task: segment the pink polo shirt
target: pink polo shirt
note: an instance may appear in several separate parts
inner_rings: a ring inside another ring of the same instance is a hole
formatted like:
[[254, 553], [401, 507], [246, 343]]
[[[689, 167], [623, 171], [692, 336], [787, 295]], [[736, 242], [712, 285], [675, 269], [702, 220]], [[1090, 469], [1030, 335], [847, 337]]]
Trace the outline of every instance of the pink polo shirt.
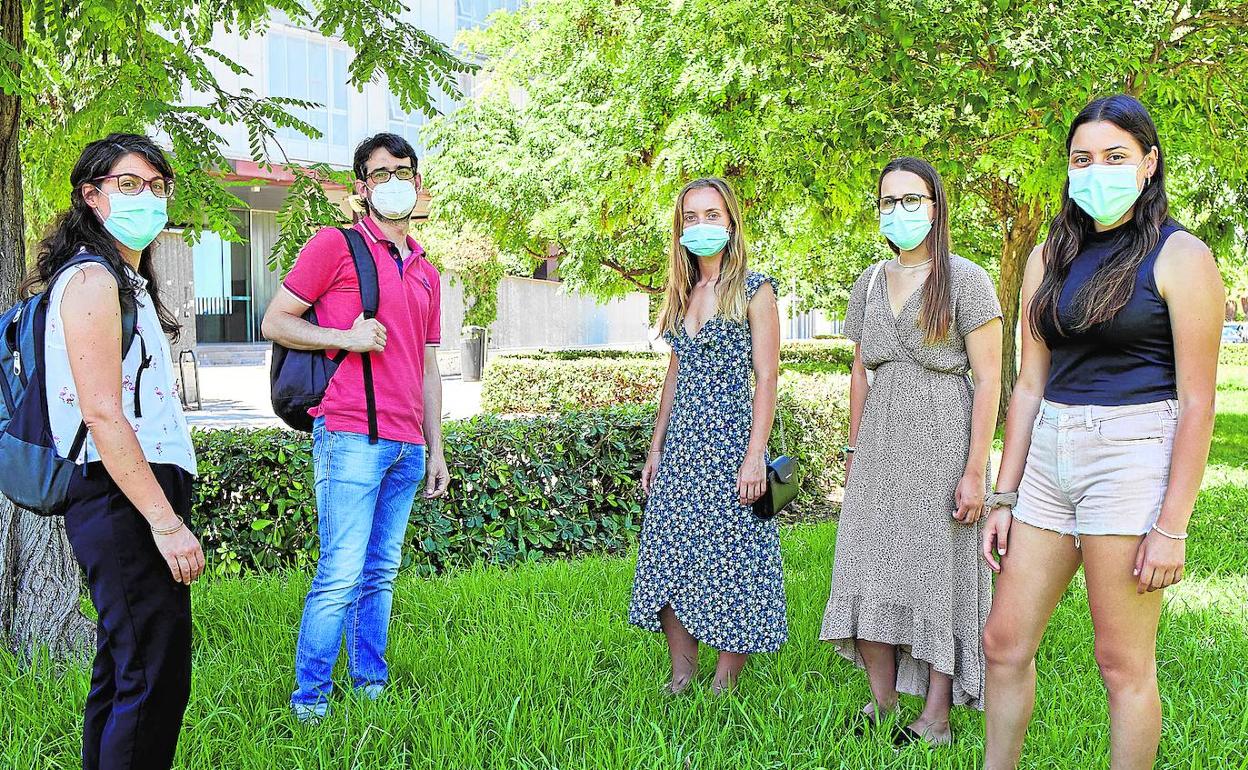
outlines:
[[[385, 237], [370, 217], [355, 226], [369, 245], [377, 268], [379, 288], [378, 321], [387, 329], [387, 343], [383, 352], [371, 354], [379, 433], [380, 438], [424, 445], [423, 422], [424, 359], [426, 346], [440, 344], [440, 288], [438, 271], [424, 257], [423, 248], [409, 236], [408, 244], [412, 252], [400, 269], [397, 247]], [[315, 307], [319, 326], [348, 330], [363, 310], [354, 265], [344, 236], [334, 228], [324, 228], [307, 243], [284, 281], [284, 287], [300, 300]], [[331, 380], [321, 404], [309, 412], [312, 417], [325, 416], [326, 429], [367, 435], [368, 425], [361, 355], [348, 354]], [[325, 354], [332, 356], [338, 351], [328, 349]]]

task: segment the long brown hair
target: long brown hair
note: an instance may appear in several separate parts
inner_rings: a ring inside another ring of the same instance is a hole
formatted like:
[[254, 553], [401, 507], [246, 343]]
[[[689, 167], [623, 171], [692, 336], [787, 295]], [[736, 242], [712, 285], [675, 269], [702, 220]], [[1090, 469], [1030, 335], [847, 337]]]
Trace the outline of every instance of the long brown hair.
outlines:
[[[899, 157], [889, 162], [881, 172], [877, 185], [877, 201], [880, 195], [884, 178], [893, 171], [904, 171], [912, 173], [924, 180], [933, 199], [933, 225], [925, 240], [933, 264], [923, 287], [922, 302], [918, 324], [923, 329], [926, 343], [937, 343], [947, 338], [952, 321], [952, 276], [948, 205], [943, 183], [937, 171], [926, 161], [913, 157]], [[895, 254], [900, 254], [900, 249], [889, 240], [889, 246]]]
[[[133, 307], [141, 284], [127, 275], [124, 258], [98, 216], [84, 200], [83, 187], [110, 173], [115, 164], [130, 153], [143, 158], [165, 178], [174, 178], [174, 171], [164, 153], [150, 138], [141, 135], [114, 133], [103, 139], [92, 142], [84, 148], [70, 175], [70, 208], [60, 215], [37, 247], [35, 262], [19, 290], [23, 297], [50, 288], [47, 283], [63, 265], [82, 249], [106, 259], [124, 282], [120, 289], [122, 307]], [[175, 341], [180, 338], [181, 327], [175, 315], [168, 310], [162, 299], [161, 283], [157, 279], [153, 263], [154, 242], [142, 250], [137, 274], [147, 282], [147, 289], [163, 331]]]
[[742, 233], [740, 209], [737, 199], [727, 182], [719, 178], [700, 178], [686, 184], [676, 197], [673, 218], [672, 237], [669, 252], [668, 274], [663, 303], [658, 316], [658, 327], [661, 332], [675, 332], [687, 313], [691, 293], [700, 276], [699, 258], [679, 243], [683, 232], [684, 197], [692, 190], [709, 187], [717, 190], [724, 200], [729, 220], [730, 237], [724, 254], [719, 280], [716, 287], [717, 305], [716, 315], [732, 321], [741, 322], [746, 318], [745, 282], [748, 256], [746, 243]]
[[1140, 265], [1159, 242], [1161, 226], [1170, 218], [1164, 183], [1164, 163], [1156, 128], [1145, 106], [1132, 96], [1119, 94], [1094, 100], [1079, 113], [1069, 129], [1066, 145], [1068, 157], [1076, 130], [1085, 123], [1106, 121], [1131, 134], [1146, 155], [1155, 146], [1157, 159], [1155, 172], [1134, 204], [1132, 219], [1117, 229], [1122, 231], [1111, 254], [1077, 293], [1073, 301], [1074, 323], [1068, 326], [1060, 322], [1058, 302], [1072, 264], [1080, 252], [1085, 239], [1094, 229], [1093, 219], [1069, 197], [1069, 179], [1063, 188], [1061, 209], [1053, 221], [1043, 249], [1044, 277], [1032, 300], [1030, 316], [1031, 333], [1039, 338], [1079, 333], [1113, 318], [1131, 299]]

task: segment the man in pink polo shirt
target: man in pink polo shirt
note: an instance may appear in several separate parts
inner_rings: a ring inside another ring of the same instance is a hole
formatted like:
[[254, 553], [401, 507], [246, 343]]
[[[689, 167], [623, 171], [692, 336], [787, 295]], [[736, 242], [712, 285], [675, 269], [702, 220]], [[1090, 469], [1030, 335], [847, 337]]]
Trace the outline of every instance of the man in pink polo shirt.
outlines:
[[[352, 688], [373, 700], [380, 697], [388, 680], [385, 653], [393, 590], [406, 528], [418, 487], [424, 482], [426, 499], [445, 495], [449, 479], [441, 435], [441, 381], [435, 352], [440, 341], [440, 274], [424, 257], [423, 248], [407, 233], [421, 182], [414, 149], [400, 136], [383, 132], [360, 143], [354, 155], [355, 191], [367, 202], [368, 214], [355, 226], [369, 246], [376, 264], [379, 298], [376, 319], [365, 319], [355, 267], [344, 235], [334, 227], [321, 230], [307, 243], [264, 317], [263, 336], [292, 349], [369, 353], [375, 392], [377, 440], [370, 442], [362, 357], [348, 354], [332, 377], [321, 405], [312, 410], [314, 471], [321, 547], [316, 575], [306, 600], [295, 658], [296, 689], [290, 701], [297, 717], [315, 722], [327, 714], [332, 672], [345, 633]], [[315, 306], [319, 326], [301, 318], [309, 306]]]

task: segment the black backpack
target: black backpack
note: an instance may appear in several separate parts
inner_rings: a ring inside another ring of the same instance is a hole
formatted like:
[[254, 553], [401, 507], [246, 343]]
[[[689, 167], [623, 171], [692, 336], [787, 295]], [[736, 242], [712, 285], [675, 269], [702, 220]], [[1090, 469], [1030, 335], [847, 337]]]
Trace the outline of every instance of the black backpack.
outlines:
[[[46, 400], [45, 351], [46, 316], [52, 288], [68, 268], [87, 263], [100, 263], [112, 273], [122, 294], [127, 282], [105, 258], [83, 252], [69, 259], [46, 284], [45, 291], [20, 302], [0, 316], [0, 487], [0, 491], [17, 506], [41, 515], [63, 514], [70, 479], [75, 469], [75, 461], [85, 450], [88, 431], [85, 422], [80, 423], [67, 458], [59, 458], [51, 430]], [[122, 359], [137, 338], [142, 345], [142, 338], [136, 333], [137, 315], [135, 304], [118, 295], [122, 311]], [[144, 346], [138, 378], [152, 362]], [[135, 387], [135, 417], [141, 416], [140, 390]]]
[[[322, 350], [293, 350], [274, 342], [272, 347], [271, 382], [271, 400], [275, 414], [294, 430], [312, 432], [313, 420], [307, 411], [321, 403], [331, 378], [350, 351], [340, 350], [331, 358]], [[359, 285], [364, 317], [369, 320], [375, 317], [379, 302], [378, 276], [372, 253], [360, 233], [352, 228], [337, 228], [343, 235], [352, 257]], [[377, 415], [370, 353], [361, 353], [370, 443], [378, 443]], [[313, 324], [319, 325], [314, 308], [310, 306], [301, 318]]]

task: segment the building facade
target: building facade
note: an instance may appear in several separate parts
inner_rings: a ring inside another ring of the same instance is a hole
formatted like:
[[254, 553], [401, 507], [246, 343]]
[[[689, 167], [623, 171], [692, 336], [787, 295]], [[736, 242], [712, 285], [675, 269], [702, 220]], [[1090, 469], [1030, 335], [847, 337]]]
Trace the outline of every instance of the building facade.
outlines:
[[[354, 52], [342, 41], [298, 25], [280, 14], [265, 34], [246, 37], [221, 30], [211, 45], [247, 70], [242, 76], [217, 63], [212, 68], [223, 89], [235, 93], [247, 88], [262, 97], [288, 97], [315, 102], [322, 106], [293, 111], [297, 116], [322, 132], [316, 139], [290, 129], [280, 129], [271, 157], [297, 165], [323, 163], [342, 169], [349, 168], [354, 147], [366, 137], [386, 130], [407, 137], [422, 158], [427, 154], [419, 133], [427, 118], [423, 113], [404, 111], [385, 83], [370, 83], [358, 90], [349, 84], [348, 67]], [[239, 185], [231, 190], [241, 201], [237, 214], [243, 240], [232, 242], [208, 232], [192, 247], [194, 336], [199, 345], [260, 342], [260, 320], [281, 279], [267, 264], [278, 235], [276, 212], [282, 207], [292, 176], [278, 166], [266, 171], [252, 161], [247, 134], [241, 126], [217, 126], [233, 169], [226, 179]], [[460, 30], [481, 26], [492, 11], [517, 8], [518, 0], [406, 0], [405, 20], [451, 46]], [[436, 93], [435, 104], [445, 114], [458, 106], [448, 94]], [[458, 84], [463, 94], [472, 95], [478, 86], [473, 75], [464, 74]], [[332, 199], [342, 202], [350, 191], [342, 188], [328, 190]], [[428, 212], [427, 196], [418, 206], [417, 215]], [[203, 95], [189, 93], [186, 98], [193, 103]], [[162, 242], [172, 242], [168, 233]]]

